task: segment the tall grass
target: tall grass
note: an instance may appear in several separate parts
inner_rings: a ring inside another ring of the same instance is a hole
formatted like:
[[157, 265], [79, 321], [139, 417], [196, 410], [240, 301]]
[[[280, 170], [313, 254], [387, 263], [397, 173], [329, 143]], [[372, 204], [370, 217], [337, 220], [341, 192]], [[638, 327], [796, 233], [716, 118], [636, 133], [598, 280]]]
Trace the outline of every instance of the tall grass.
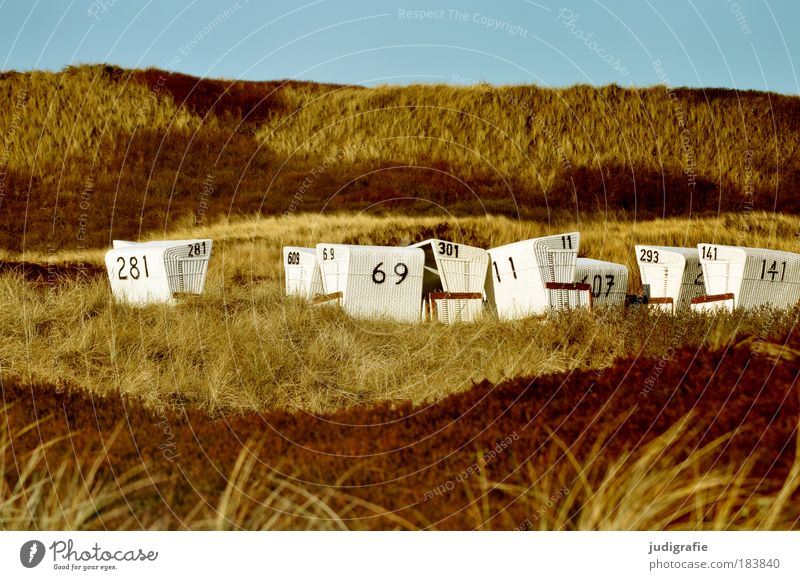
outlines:
[[774, 159], [794, 155], [800, 146], [800, 137], [786, 122], [790, 118], [783, 111], [797, 113], [798, 99], [750, 93], [744, 95], [721, 91], [695, 91], [661, 86], [647, 89], [623, 89], [617, 86], [593, 87], [585, 85], [559, 89], [525, 86], [495, 87], [488, 85], [461, 87], [442, 85], [417, 85], [406, 87], [385, 86], [369, 90], [345, 87], [325, 93], [289, 87], [281, 94], [292, 114], [270, 119], [256, 134], [261, 142], [284, 158], [333, 158], [369, 164], [392, 162], [430, 167], [432, 162], [441, 163], [459, 177], [469, 181], [482, 175], [499, 175], [537, 185], [542, 204], [562, 174], [572, 174], [576, 168], [605, 167], [609, 177], [616, 172], [661, 175], [677, 172], [743, 191], [774, 192], [781, 178]]
[[[513, 478], [499, 482], [477, 477], [464, 482], [471, 502], [457, 514], [463, 529], [532, 530], [758, 530], [795, 529], [800, 512], [795, 501], [800, 483], [800, 461], [798, 454], [785, 480], [764, 480], [751, 475], [752, 461], [735, 462], [723, 453], [727, 435], [698, 448], [689, 446], [690, 432], [702, 428], [695, 418], [685, 416], [664, 433], [638, 449], [610, 457], [604, 450], [605, 439], [594, 441], [591, 453], [582, 462], [553, 435], [546, 449], [519, 466]], [[187, 512], [169, 502], [186, 483], [179, 480], [153, 480], [153, 464], [143, 464], [113, 478], [97, 474], [100, 466], [114, 459], [113, 439], [92, 457], [78, 447], [75, 458], [65, 458], [55, 466], [46, 461], [46, 450], [58, 442], [44, 442], [31, 451], [14, 454], [11, 441], [25, 434], [3, 432], [0, 443], [0, 530], [53, 529], [82, 530], [111, 529], [276, 530], [452, 529], [450, 518], [432, 519], [423, 505], [395, 512], [329, 484], [324, 489], [264, 467], [258, 458], [262, 451], [257, 437], [250, 440], [240, 452], [224, 486], [209, 491]]]
[[164, 131], [169, 127], [181, 130], [197, 130], [200, 120], [184, 108], [180, 108], [158, 85], [148, 86], [131, 80], [129, 74], [110, 66], [68, 67], [61, 72], [6, 73], [0, 76], [0, 92], [6, 105], [0, 108], [0, 132], [8, 155], [4, 160], [7, 168], [41, 177], [54, 170], [69, 174], [73, 170], [65, 164], [87, 154], [98, 170], [107, 162], [105, 148], [112, 147], [121, 136], [129, 137], [137, 130]]
[[[484, 379], [494, 382], [517, 376], [536, 376], [579, 368], [603, 368], [622, 355], [639, 354], [658, 356], [680, 335], [685, 346], [725, 345], [735, 336], [786, 332], [795, 325], [793, 312], [722, 315], [714, 317], [684, 316], [674, 318], [618, 309], [576, 312], [553, 318], [503, 322], [488, 316], [482, 322], [456, 329], [437, 324], [409, 325], [352, 320], [336, 309], [319, 308], [284, 296], [281, 248], [284, 244], [312, 245], [317, 241], [386, 244], [410, 243], [435, 235], [485, 247], [554, 232], [551, 226], [496, 217], [455, 219], [444, 222], [430, 218], [406, 219], [341, 215], [324, 217], [302, 216], [215, 223], [203, 229], [178, 230], [170, 236], [201, 235], [216, 239], [205, 295], [172, 307], [135, 308], [114, 304], [105, 276], [43, 287], [15, 274], [0, 275], [0, 361], [8, 374], [103, 393], [118, 391], [136, 396], [153, 407], [190, 400], [212, 412], [289, 407], [318, 412], [386, 400], [420, 403], [440, 399]], [[638, 287], [638, 270], [633, 261], [632, 245], [637, 242], [691, 245], [704, 240], [791, 249], [799, 220], [784, 216], [769, 220], [725, 216], [717, 220], [668, 220], [638, 223], [597, 221], [571, 225], [582, 230], [581, 254], [628, 264], [632, 291]], [[95, 251], [69, 257], [99, 263], [103, 254]]]
[[560, 450], [561, 460], [547, 466], [530, 461], [526, 466], [529, 483], [522, 485], [497, 482], [490, 487], [500, 490], [510, 501], [523, 503], [531, 515], [522, 522], [510, 520], [503, 512], [481, 521], [480, 528], [505, 527], [541, 530], [745, 530], [792, 528], [800, 512], [792, 499], [800, 488], [800, 455], [795, 454], [794, 463], [785, 480], [766, 482], [752, 473], [752, 457], [742, 462], [726, 462], [724, 452], [730, 433], [700, 447], [691, 443], [693, 434], [707, 427], [691, 412], [680, 419], [665, 432], [638, 450], [624, 452], [617, 457], [608, 457], [604, 451], [608, 434], [594, 441], [587, 459], [578, 462], [572, 450], [553, 433], [552, 441]]
[[[0, 529], [7, 530], [66, 530], [103, 529], [115, 525], [136, 529], [136, 515], [131, 515], [130, 497], [144, 490], [152, 489], [155, 480], [146, 476], [144, 466], [135, 466], [112, 479], [98, 472], [114, 451], [113, 443], [122, 425], [104, 442], [103, 453], [88, 453], [84, 450], [73, 447], [74, 456], [61, 458], [54, 463], [54, 453], [48, 451], [60, 442], [70, 440], [76, 433], [65, 433], [63, 437], [42, 442], [30, 449], [19, 445], [19, 439], [38, 430], [45, 418], [11, 434], [5, 427], [0, 434]], [[5, 416], [6, 408], [2, 408], [0, 414]]]

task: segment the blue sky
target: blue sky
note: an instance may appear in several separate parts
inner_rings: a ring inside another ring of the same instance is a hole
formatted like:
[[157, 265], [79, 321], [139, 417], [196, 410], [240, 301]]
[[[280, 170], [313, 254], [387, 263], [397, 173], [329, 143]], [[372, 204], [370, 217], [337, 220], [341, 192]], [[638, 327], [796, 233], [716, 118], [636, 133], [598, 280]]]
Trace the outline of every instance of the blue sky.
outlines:
[[69, 64], [106, 62], [127, 67], [157, 67], [200, 76], [264, 80], [291, 78], [370, 85], [424, 82], [565, 85], [580, 83], [647, 86], [663, 82], [675, 86], [718, 86], [799, 94], [800, 40], [795, 30], [800, 21], [800, 3], [796, 0], [509, 0], [492, 2], [433, 0], [383, 1], [300, 0], [296, 2], [243, 0], [168, 2], [121, 0], [0, 0], [0, 69], [60, 69]]

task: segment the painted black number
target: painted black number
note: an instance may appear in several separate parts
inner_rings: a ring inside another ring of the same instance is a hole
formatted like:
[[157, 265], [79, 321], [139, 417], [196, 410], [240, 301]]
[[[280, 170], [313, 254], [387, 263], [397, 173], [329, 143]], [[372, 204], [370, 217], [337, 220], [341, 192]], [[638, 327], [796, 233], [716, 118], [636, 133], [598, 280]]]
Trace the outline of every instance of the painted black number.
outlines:
[[[372, 281], [376, 284], [383, 284], [386, 280], [386, 272], [381, 269], [383, 262], [381, 262], [373, 269], [372, 276]], [[396, 285], [402, 283], [406, 278], [408, 274], [408, 266], [403, 263], [397, 263], [394, 267], [394, 272], [400, 279], [395, 283]]]
[[439, 241], [439, 254], [441, 255], [454, 256], [458, 258], [459, 249], [457, 244], [442, 242], [444, 241]]
[[770, 281], [772, 282], [776, 281], [776, 277], [780, 272], [780, 281], [783, 281], [785, 276], [786, 262], [784, 261], [780, 263], [781, 265], [779, 269], [777, 260], [773, 261], [769, 269], [766, 269], [767, 265], [767, 261], [765, 258], [762, 262], [762, 267], [761, 278], [762, 280], [766, 279], [766, 275], [769, 274], [770, 276]]
[[[603, 275], [597, 274], [592, 278], [591, 290], [593, 298], [596, 298], [603, 295]], [[606, 289], [604, 296], [608, 297], [611, 291], [611, 289], [615, 284], [615, 275], [611, 274], [605, 276]], [[588, 274], [582, 279], [581, 283], [586, 284], [588, 279]]]
[[657, 250], [645, 249], [641, 249], [641, 253], [639, 261], [643, 262], [654, 263], [659, 263], [659, 255]]
[[[149, 273], [146, 256], [142, 256], [142, 265], [140, 269], [139, 260], [136, 256], [131, 256], [126, 263], [125, 257], [119, 256], [116, 261], [120, 264], [118, 272], [118, 279], [123, 280], [132, 279], [137, 280], [141, 277], [143, 268], [144, 277], [149, 277]], [[127, 276], [125, 273], [126, 264], [128, 268]]]
[[703, 285], [704, 283], [702, 266], [699, 266], [699, 271], [694, 281], [694, 285]]
[[127, 278], [128, 277], [123, 274], [125, 266], [125, 258], [121, 256], [117, 258], [117, 262], [122, 264], [121, 265], [118, 271], [118, 278], [121, 280], [126, 280]]
[[380, 262], [374, 269], [372, 273], [372, 278], [373, 282], [377, 284], [381, 284], [385, 282], [386, 277], [386, 273], [380, 269], [384, 262]]
[[300, 263], [300, 253], [295, 251], [294, 251], [287, 253], [287, 264], [290, 265], [299, 265]]
[[717, 260], [717, 247], [712, 247], [702, 246], [701, 249], [702, 258], [705, 260]]
[[198, 242], [188, 245], [189, 251], [188, 257], [197, 257], [206, 254], [206, 242], [205, 241], [201, 242]]
[[611, 274], [612, 275], [606, 275], [606, 285], [607, 287], [606, 291], [605, 296], [608, 297], [611, 291], [611, 289], [615, 284], [615, 275]]
[[563, 249], [572, 249], [571, 237], [569, 236], [561, 236], [562, 246]]
[[138, 280], [140, 276], [140, 271], [138, 267], [138, 259], [132, 255], [129, 260], [129, 273], [132, 279]]
[[395, 264], [394, 270], [395, 274], [401, 278], [396, 282], [396, 286], [404, 281], [408, 274], [408, 268], [406, 264], [402, 263]]
[[592, 286], [592, 297], [600, 297], [602, 290], [602, 286], [603, 280], [602, 276], [598, 274], [593, 277]]
[[511, 267], [514, 280], [515, 279], [517, 279], [517, 275], [515, 269], [513, 258], [509, 256], [509, 260]]

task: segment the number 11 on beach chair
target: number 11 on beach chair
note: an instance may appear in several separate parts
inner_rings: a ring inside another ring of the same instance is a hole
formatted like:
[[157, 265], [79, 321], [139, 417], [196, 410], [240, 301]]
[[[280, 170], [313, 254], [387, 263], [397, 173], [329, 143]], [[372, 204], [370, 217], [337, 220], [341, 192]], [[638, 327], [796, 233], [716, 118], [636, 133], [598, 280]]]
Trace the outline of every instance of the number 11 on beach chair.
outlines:
[[486, 280], [487, 301], [495, 308], [499, 319], [510, 320], [546, 314], [552, 311], [567, 308], [579, 302], [573, 294], [580, 290], [574, 281], [575, 269], [580, 240], [579, 231], [517, 242], [488, 250], [490, 262]]

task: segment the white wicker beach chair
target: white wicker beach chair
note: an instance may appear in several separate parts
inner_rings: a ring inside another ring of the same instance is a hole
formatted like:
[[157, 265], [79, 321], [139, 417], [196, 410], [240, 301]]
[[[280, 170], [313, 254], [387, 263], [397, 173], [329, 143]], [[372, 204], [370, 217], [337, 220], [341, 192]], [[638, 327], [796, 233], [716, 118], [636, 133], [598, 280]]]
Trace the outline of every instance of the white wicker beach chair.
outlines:
[[322, 300], [328, 298], [338, 300], [346, 312], [355, 318], [382, 319], [404, 322], [416, 322], [421, 321], [423, 276], [425, 253], [421, 248], [408, 247], [404, 248], [392, 247], [333, 244], [317, 244], [316, 249], [325, 294]]
[[695, 249], [678, 247], [635, 245], [636, 258], [640, 271], [642, 283], [650, 288], [649, 303], [655, 307], [673, 314], [689, 308], [692, 299], [706, 294], [702, 269]]
[[720, 307], [729, 310], [736, 308], [752, 309], [764, 306], [787, 309], [796, 305], [800, 299], [800, 254], [769, 249], [728, 246], [713, 244], [698, 244], [697, 250], [699, 259], [703, 268], [708, 296], [700, 303], [707, 307]]
[[411, 246], [422, 249], [425, 253], [425, 263], [423, 283], [423, 295], [426, 300], [427, 316], [448, 324], [459, 322], [473, 322], [479, 319], [483, 311], [484, 287], [489, 257], [487, 252], [480, 248], [437, 239], [429, 239]]
[[285, 246], [283, 250], [283, 261], [285, 273], [285, 291], [287, 296], [296, 296], [310, 300], [324, 292], [321, 274], [315, 248]]
[[138, 243], [118, 240], [113, 241], [113, 248], [106, 253], [105, 261], [114, 298], [118, 301], [138, 305], [144, 305], [154, 303], [174, 303], [175, 299], [183, 294], [201, 294], [204, 288], [213, 241], [209, 239], [195, 239], [191, 240], [170, 240]]
[[626, 297], [628, 284], [628, 268], [622, 264], [586, 258], [577, 258], [575, 273], [575, 282], [589, 285], [593, 305], [608, 306], [624, 305]]
[[579, 289], [573, 287], [576, 261], [581, 235], [577, 232], [568, 233], [517, 242], [488, 250], [491, 263], [487, 272], [486, 285], [487, 300], [496, 310], [499, 317], [505, 320], [517, 319], [535, 315], [545, 314], [553, 310], [569, 308], [581, 300], [573, 294]]

